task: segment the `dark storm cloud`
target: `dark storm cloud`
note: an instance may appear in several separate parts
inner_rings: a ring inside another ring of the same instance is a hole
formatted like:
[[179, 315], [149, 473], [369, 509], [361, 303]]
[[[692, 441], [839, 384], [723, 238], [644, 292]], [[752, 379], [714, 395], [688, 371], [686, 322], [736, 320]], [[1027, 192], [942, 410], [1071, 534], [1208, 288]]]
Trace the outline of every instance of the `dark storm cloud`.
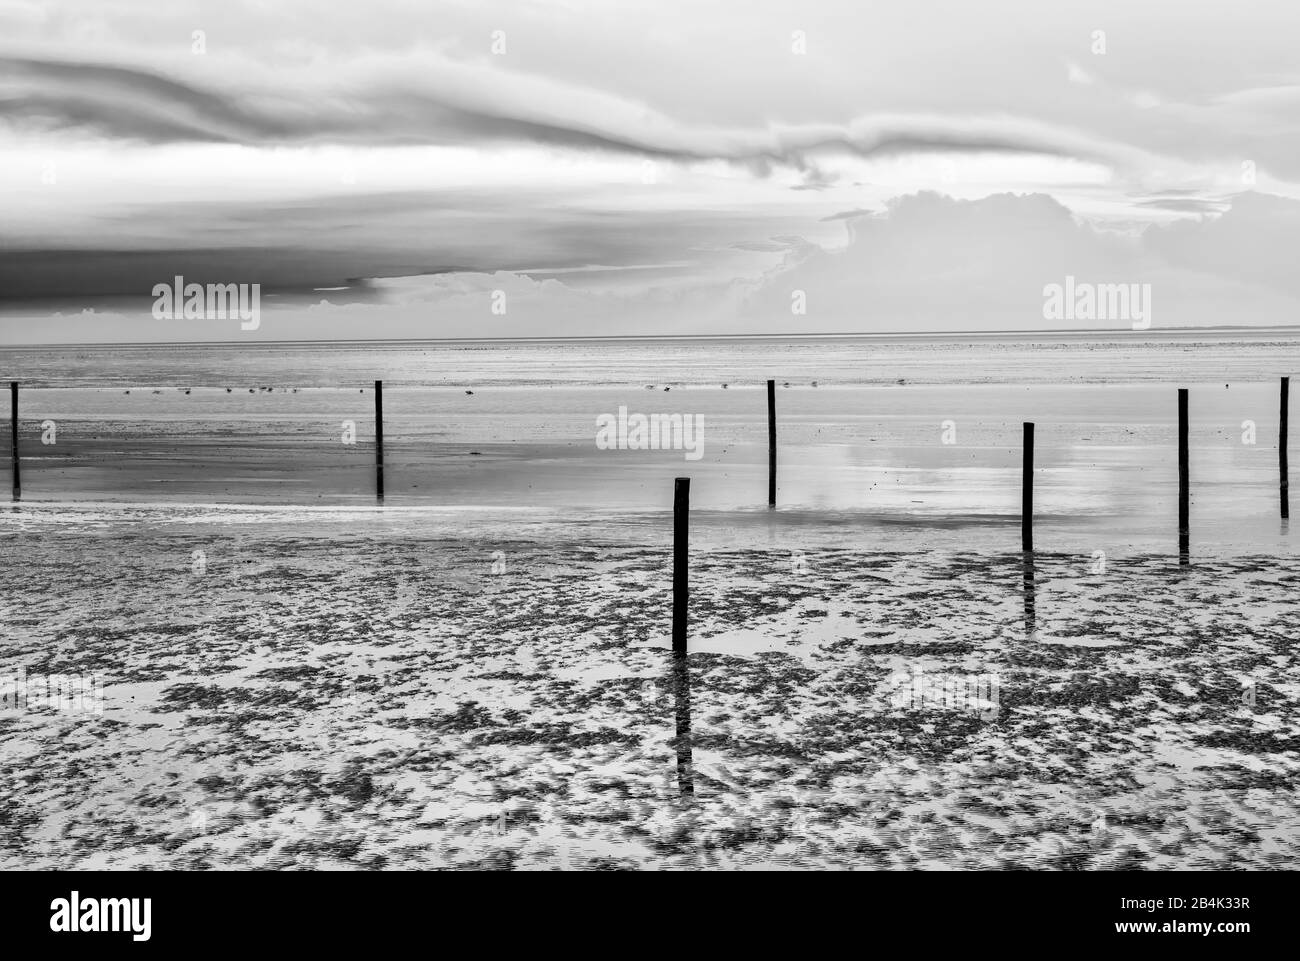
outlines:
[[[357, 196], [314, 197], [265, 203], [204, 200], [128, 206], [102, 219], [96, 245], [71, 247], [0, 238], [0, 304], [44, 300], [44, 308], [95, 306], [101, 297], [148, 297], [153, 285], [181, 275], [196, 283], [258, 283], [273, 291], [308, 291], [318, 287], [355, 286], [358, 278], [388, 278], [449, 272], [581, 268], [596, 264], [667, 263], [685, 247], [725, 248], [736, 234], [768, 238], [774, 229], [793, 227], [798, 219], [676, 209], [640, 213], [635, 231], [620, 218], [600, 211], [543, 208], [526, 195], [503, 198], [484, 189], [436, 193], [403, 191]], [[176, 243], [166, 247], [156, 242], [156, 230], [163, 218]], [[791, 239], [777, 235], [765, 249], [786, 249]], [[204, 224], [199, 234], [181, 228], [192, 222]]]

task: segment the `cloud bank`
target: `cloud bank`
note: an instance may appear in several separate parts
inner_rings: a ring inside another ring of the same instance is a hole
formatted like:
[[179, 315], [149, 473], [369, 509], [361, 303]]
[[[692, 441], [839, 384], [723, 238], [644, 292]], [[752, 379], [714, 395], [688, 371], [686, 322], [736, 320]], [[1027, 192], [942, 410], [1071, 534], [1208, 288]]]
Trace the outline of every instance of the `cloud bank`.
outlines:
[[627, 271], [615, 282], [590, 283], [582, 271], [546, 277], [504, 271], [462, 272], [378, 281], [346, 294], [327, 292], [263, 301], [265, 319], [256, 334], [242, 334], [233, 323], [152, 321], [140, 304], [109, 316], [76, 314], [38, 320], [19, 331], [11, 317], [2, 321], [19, 340], [63, 342], [178, 340], [433, 338], [703, 334], [899, 333], [1006, 330], [1133, 329], [1128, 319], [1054, 321], [1044, 316], [1045, 288], [1073, 276], [1078, 283], [1150, 285], [1152, 328], [1223, 326], [1285, 326], [1300, 323], [1300, 286], [1283, 253], [1300, 245], [1300, 203], [1267, 195], [1241, 194], [1225, 216], [1127, 234], [1098, 229], [1047, 195], [998, 195], [970, 202], [927, 192], [898, 198], [881, 211], [845, 218], [850, 242], [836, 250], [788, 237], [771, 246], [776, 264], [750, 277], [704, 284], [668, 284]]
[[[816, 250], [771, 278], [746, 301], [742, 316], [770, 331], [794, 321], [809, 331], [857, 329], [900, 331], [1030, 330], [1080, 328], [1134, 329], [1125, 317], [1091, 323], [1055, 321], [1044, 315], [1045, 288], [1071, 277], [1081, 284], [1150, 285], [1154, 327], [1239, 325], [1278, 326], [1300, 324], [1300, 283], [1284, 252], [1300, 244], [1300, 202], [1250, 192], [1236, 197], [1226, 215], [1126, 234], [1098, 229], [1049, 196], [1003, 194], [971, 202], [929, 193], [897, 198], [884, 213], [849, 219], [852, 241], [841, 251]], [[801, 290], [807, 313], [791, 314], [792, 296]]]

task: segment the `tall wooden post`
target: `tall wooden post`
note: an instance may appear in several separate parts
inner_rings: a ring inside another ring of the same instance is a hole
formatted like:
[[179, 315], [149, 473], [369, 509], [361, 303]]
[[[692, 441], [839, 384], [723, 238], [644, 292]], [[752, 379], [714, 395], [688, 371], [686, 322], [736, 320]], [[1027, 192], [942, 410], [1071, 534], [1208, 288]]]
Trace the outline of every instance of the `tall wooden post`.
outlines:
[[1034, 424], [1030, 422], [1023, 422], [1022, 492], [1022, 551], [1029, 552], [1033, 550], [1033, 473], [1034, 451]]
[[674, 494], [674, 531], [673, 544], [674, 552], [673, 575], [673, 649], [675, 653], [685, 654], [687, 649], [688, 589], [688, 525], [690, 478], [680, 477], [675, 479]]
[[676, 720], [675, 735], [679, 796], [686, 798], [694, 795], [690, 689], [688, 662], [685, 652], [675, 652], [671, 655], [673, 662], [673, 687], [675, 695]]
[[375, 380], [375, 425], [376, 447], [376, 484], [377, 502], [382, 503], [384, 499], [384, 487], [383, 426], [382, 389], [382, 380]]
[[768, 462], [769, 470], [768, 497], [768, 504], [770, 508], [775, 507], [776, 503], [777, 465], [775, 388], [775, 381], [769, 378], [767, 385], [768, 426], [769, 456]]
[[1034, 641], [1036, 632], [1035, 577], [1034, 559], [1032, 552], [1026, 552], [1022, 554], [1023, 598], [1025, 635], [1029, 639]]
[[11, 382], [10, 386], [11, 400], [11, 462], [12, 484], [12, 500], [18, 502], [21, 498], [20, 460], [19, 445], [19, 403], [18, 399], [19, 389], [19, 382]]
[[1280, 502], [1281, 518], [1285, 519], [1289, 518], [1289, 499], [1288, 454], [1287, 447], [1288, 439], [1289, 377], [1281, 377], [1280, 406], [1279, 447], [1280, 491]]
[[1190, 539], [1190, 523], [1189, 496], [1190, 492], [1189, 463], [1188, 389], [1179, 387], [1178, 394], [1179, 464], [1179, 541], [1180, 563], [1184, 564], [1189, 563]]

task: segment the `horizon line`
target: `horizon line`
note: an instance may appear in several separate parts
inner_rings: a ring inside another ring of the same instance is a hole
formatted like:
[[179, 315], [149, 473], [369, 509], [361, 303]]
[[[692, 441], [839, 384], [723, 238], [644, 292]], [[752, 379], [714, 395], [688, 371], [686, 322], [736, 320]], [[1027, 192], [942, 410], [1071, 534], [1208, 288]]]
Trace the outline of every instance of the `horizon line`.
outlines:
[[784, 340], [953, 337], [1046, 336], [1152, 336], [1164, 333], [1213, 332], [1293, 332], [1300, 335], [1300, 323], [1257, 326], [1231, 325], [1170, 326], [1137, 330], [1123, 328], [1009, 329], [966, 331], [959, 330], [789, 333], [630, 334], [541, 336], [379, 338], [367, 339], [306, 339], [273, 340], [257, 339], [206, 341], [45, 342], [0, 345], [0, 350], [51, 349], [64, 348], [242, 347], [259, 346], [271, 347], [312, 345], [367, 346], [430, 344], [494, 344], [698, 340]]

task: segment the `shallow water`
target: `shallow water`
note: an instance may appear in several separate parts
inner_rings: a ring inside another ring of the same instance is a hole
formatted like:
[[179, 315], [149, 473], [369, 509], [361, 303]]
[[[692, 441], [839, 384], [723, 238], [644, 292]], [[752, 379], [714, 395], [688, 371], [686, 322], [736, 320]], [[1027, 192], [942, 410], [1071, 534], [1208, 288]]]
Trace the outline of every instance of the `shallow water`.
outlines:
[[[1022, 420], [1035, 421], [1035, 514], [1044, 545], [1121, 544], [1161, 550], [1177, 521], [1176, 389], [1165, 385], [1038, 385], [786, 387], [778, 390], [778, 502], [781, 512], [944, 527], [975, 521], [984, 526], [1010, 522], [1020, 515]], [[554, 386], [512, 389], [385, 388], [384, 404], [385, 505], [541, 509], [641, 516], [671, 509], [674, 477], [689, 476], [694, 511], [750, 513], [765, 510], [767, 489], [766, 401], [759, 387], [697, 387], [665, 393], [636, 388]], [[375, 502], [373, 394], [327, 389], [231, 395], [220, 389], [169, 390], [159, 394], [100, 389], [33, 388], [21, 392], [24, 502], [98, 501], [341, 506]], [[1277, 384], [1190, 384], [1192, 531], [1198, 550], [1235, 546], [1290, 550], [1278, 520]], [[597, 418], [621, 410], [695, 417], [698, 460], [687, 450], [598, 449]], [[54, 424], [53, 444], [40, 442]], [[350, 424], [356, 443], [343, 442]]]

